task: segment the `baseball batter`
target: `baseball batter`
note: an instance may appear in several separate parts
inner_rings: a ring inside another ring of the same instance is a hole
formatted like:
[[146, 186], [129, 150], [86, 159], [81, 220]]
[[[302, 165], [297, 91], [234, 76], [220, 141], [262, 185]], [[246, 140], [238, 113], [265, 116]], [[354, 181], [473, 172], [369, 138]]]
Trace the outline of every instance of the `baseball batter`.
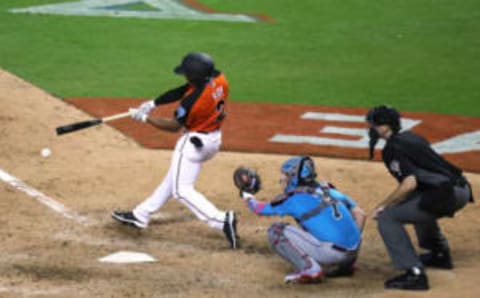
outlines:
[[281, 167], [284, 185], [284, 192], [276, 197], [272, 202], [257, 201], [253, 194], [243, 191], [241, 193], [242, 200], [246, 201], [250, 210], [260, 216], [292, 216], [300, 227], [281, 222], [273, 223], [268, 230], [269, 242], [273, 250], [284, 259], [296, 267], [296, 271], [286, 275], [284, 281], [288, 283], [306, 283], [319, 282], [326, 276], [352, 275], [361, 241], [361, 233], [363, 229], [366, 217], [362, 209], [350, 198], [327, 183], [316, 181], [316, 173], [313, 160], [309, 157], [299, 156], [288, 159]]
[[[136, 109], [130, 109], [131, 117], [138, 121], [150, 124], [162, 130], [173, 132], [183, 131], [176, 144], [168, 173], [163, 181], [149, 197], [131, 211], [114, 211], [111, 216], [119, 222], [128, 224], [137, 228], [147, 228], [150, 219], [150, 215], [159, 210], [172, 196], [192, 211], [199, 219], [215, 229], [222, 229], [232, 249], [238, 248], [236, 225], [236, 214], [232, 211], [220, 211], [203, 195], [196, 190], [194, 186], [203, 162], [213, 158], [220, 148], [222, 138], [221, 127], [226, 115], [225, 106], [229, 92], [229, 84], [224, 74], [215, 68], [213, 59], [208, 54], [195, 52], [186, 55], [179, 66], [174, 69], [175, 74], [184, 75], [188, 82], [180, 87], [168, 91], [152, 100], [145, 102]], [[148, 115], [158, 105], [167, 104], [176, 101], [180, 101], [173, 118], [154, 117]]]

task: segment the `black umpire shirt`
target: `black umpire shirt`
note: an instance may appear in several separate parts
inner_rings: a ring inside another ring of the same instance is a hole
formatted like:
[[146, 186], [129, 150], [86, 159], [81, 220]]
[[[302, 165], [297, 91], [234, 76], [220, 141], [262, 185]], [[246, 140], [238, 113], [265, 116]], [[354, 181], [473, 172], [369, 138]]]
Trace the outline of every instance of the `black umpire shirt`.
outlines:
[[382, 152], [383, 160], [390, 173], [401, 183], [406, 176], [414, 175], [417, 181], [417, 190], [427, 190], [449, 183], [454, 186], [460, 178], [462, 180], [462, 171], [447, 161], [440, 155], [433, 150], [427, 140], [416, 134], [410, 131], [405, 131], [393, 135], [389, 138]]
[[432, 214], [438, 217], [447, 216], [453, 217], [455, 213], [458, 209], [455, 194], [454, 187], [465, 187], [468, 185], [470, 193], [470, 202], [474, 201], [471, 187], [459, 168], [454, 166], [433, 150], [429, 143], [422, 137], [410, 131], [405, 131], [391, 136], [388, 140], [382, 152], [384, 162], [390, 173], [401, 183], [408, 176], [412, 175], [416, 178], [417, 184], [416, 190], [422, 194], [418, 205], [419, 208]]

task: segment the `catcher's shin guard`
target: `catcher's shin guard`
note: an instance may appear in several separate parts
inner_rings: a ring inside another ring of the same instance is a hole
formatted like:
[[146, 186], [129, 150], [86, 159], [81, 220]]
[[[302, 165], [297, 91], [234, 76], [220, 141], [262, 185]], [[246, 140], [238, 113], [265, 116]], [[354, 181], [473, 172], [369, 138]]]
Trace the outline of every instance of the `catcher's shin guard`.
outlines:
[[321, 267], [313, 258], [297, 248], [284, 234], [284, 230], [289, 225], [286, 223], [275, 223], [270, 226], [268, 232], [270, 245], [275, 252], [290, 263], [295, 266], [298, 270], [303, 271], [312, 269], [321, 271]]

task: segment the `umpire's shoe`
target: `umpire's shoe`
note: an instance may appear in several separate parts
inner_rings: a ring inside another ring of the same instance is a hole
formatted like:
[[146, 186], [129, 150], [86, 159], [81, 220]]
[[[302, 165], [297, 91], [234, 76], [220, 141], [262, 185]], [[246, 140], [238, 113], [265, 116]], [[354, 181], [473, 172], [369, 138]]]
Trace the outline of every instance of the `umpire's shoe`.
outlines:
[[112, 214], [112, 218], [121, 223], [129, 225], [133, 227], [143, 229], [147, 228], [148, 224], [145, 223], [141, 221], [134, 216], [133, 212], [129, 211], [114, 211]]
[[232, 249], [237, 249], [239, 246], [238, 236], [236, 226], [237, 222], [235, 212], [233, 211], [227, 211], [223, 228], [223, 231], [226, 237], [229, 242]]
[[444, 251], [434, 251], [420, 255], [420, 260], [424, 266], [429, 267], [441, 269], [445, 269], [449, 270], [454, 268], [453, 263], [451, 257], [451, 256], [448, 250]]
[[427, 277], [423, 269], [415, 267], [406, 272], [406, 273], [386, 281], [385, 284], [385, 289], [413, 290], [428, 290], [429, 286]]

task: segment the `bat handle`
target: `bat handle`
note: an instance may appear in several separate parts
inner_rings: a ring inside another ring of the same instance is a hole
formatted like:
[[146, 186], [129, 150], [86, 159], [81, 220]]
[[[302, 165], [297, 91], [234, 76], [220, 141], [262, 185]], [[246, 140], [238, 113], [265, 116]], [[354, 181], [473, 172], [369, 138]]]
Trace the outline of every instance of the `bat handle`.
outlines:
[[130, 116], [130, 113], [128, 112], [124, 112], [126, 113], [122, 113], [106, 117], [102, 118], [102, 122], [106, 122], [118, 119], [124, 118]]

